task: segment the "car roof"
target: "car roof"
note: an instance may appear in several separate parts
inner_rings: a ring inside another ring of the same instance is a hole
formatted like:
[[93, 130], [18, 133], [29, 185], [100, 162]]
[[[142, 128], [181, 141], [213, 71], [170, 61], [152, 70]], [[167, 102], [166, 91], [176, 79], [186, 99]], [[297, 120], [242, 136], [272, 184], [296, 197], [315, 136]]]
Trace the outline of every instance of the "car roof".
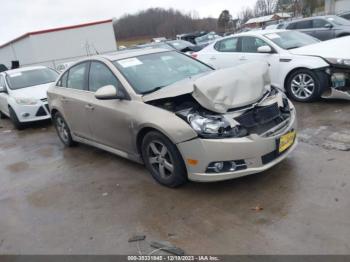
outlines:
[[224, 37], [216, 40], [216, 41], [220, 41], [224, 39], [235, 37], [244, 36], [262, 36], [268, 34], [283, 32], [289, 31], [291, 30], [279, 29], [271, 29], [269, 30], [265, 30], [249, 31], [236, 34]]
[[119, 60], [124, 59], [130, 58], [138, 56], [151, 54], [165, 52], [170, 52], [172, 51], [167, 49], [161, 48], [152, 48], [154, 49], [146, 48], [142, 48], [138, 49], [134, 49], [119, 51], [115, 52], [111, 54], [98, 56], [96, 57], [102, 57], [111, 61]]
[[40, 69], [44, 69], [49, 67], [41, 66], [29, 66], [27, 67], [21, 67], [16, 69], [12, 69], [5, 71], [5, 72], [9, 74], [22, 72], [31, 70]]
[[305, 21], [315, 19], [325, 19], [329, 18], [336, 17], [336, 15], [327, 15], [323, 16], [316, 16], [304, 18], [297, 19], [289, 21], [286, 21], [287, 24], [303, 21]]

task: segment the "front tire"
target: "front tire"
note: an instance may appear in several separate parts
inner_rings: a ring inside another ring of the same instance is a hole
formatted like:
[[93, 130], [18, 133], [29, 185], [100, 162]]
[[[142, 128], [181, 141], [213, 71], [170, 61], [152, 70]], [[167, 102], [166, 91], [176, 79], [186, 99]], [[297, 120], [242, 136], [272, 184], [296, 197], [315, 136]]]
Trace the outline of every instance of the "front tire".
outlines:
[[65, 146], [70, 147], [74, 146], [75, 144], [75, 143], [72, 138], [70, 129], [69, 128], [65, 120], [61, 114], [57, 112], [53, 117], [54, 126], [55, 126], [57, 133], [61, 141]]
[[14, 110], [10, 107], [9, 108], [9, 112], [10, 118], [14, 126], [17, 130], [23, 130], [24, 128], [24, 124], [21, 122], [19, 120]]
[[0, 111], [0, 119], [5, 119], [6, 117], [7, 116]]
[[172, 188], [177, 187], [186, 183], [187, 181], [187, 173], [185, 165], [181, 155], [176, 146], [166, 137], [162, 134], [155, 131], [153, 131], [146, 134], [142, 142], [142, 156], [145, 164], [147, 168], [150, 172], [154, 179], [163, 185]]
[[322, 86], [319, 79], [316, 74], [312, 71], [307, 69], [299, 69], [292, 73], [288, 78], [286, 84], [286, 90], [290, 98], [296, 101], [301, 102], [312, 102], [317, 100], [320, 98], [322, 91]]

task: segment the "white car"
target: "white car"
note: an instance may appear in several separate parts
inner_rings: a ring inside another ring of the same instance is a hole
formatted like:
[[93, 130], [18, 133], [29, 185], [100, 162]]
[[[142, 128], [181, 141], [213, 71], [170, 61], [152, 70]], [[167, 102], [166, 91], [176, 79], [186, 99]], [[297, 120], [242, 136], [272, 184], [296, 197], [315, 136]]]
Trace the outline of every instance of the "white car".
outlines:
[[280, 30], [263, 30], [259, 31], [251, 31], [230, 36], [216, 41], [199, 52], [192, 54], [192, 56], [216, 68], [221, 68], [230, 67], [254, 61], [264, 61], [268, 63], [270, 67], [270, 74], [272, 85], [286, 91], [291, 98], [297, 101], [304, 102], [308, 102], [316, 100], [321, 97], [328, 98], [335, 98], [350, 99], [350, 37], [345, 37], [322, 42], [308, 35], [296, 31]]
[[50, 119], [50, 113], [47, 100], [47, 91], [49, 87], [58, 77], [58, 73], [52, 69], [41, 66], [35, 67], [28, 67], [10, 70], [0, 73], [0, 117], [2, 118], [6, 116], [10, 118], [17, 129], [22, 129], [24, 123], [43, 120]]

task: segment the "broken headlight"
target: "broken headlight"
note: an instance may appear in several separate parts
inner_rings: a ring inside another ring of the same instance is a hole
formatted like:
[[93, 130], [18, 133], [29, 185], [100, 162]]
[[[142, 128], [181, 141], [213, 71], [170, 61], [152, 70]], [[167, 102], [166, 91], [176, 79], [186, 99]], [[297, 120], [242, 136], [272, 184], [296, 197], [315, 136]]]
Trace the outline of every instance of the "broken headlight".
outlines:
[[239, 126], [231, 127], [229, 122], [225, 118], [221, 116], [204, 116], [197, 113], [192, 113], [187, 116], [187, 121], [196, 132], [201, 136], [205, 138], [214, 138], [235, 137], [239, 137], [246, 136], [248, 132], [243, 128]]
[[333, 58], [326, 58], [326, 61], [330, 63], [331, 64], [335, 65], [350, 66], [350, 59]]

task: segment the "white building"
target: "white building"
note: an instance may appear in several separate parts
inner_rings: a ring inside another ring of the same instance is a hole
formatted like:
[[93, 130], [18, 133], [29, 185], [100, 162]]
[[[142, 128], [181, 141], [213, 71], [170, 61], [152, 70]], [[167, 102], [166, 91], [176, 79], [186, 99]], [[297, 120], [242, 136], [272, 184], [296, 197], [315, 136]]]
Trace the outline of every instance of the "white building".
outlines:
[[27, 33], [0, 46], [0, 64], [4, 64], [10, 69], [12, 61], [19, 61], [20, 66], [39, 65], [44, 65], [55, 68], [58, 64], [77, 60], [85, 56], [113, 52], [117, 50], [116, 38], [114, 32], [112, 19], [95, 22], [58, 28]]
[[336, 14], [347, 11], [350, 11], [350, 0], [325, 0], [325, 13], [328, 14]]
[[252, 18], [248, 20], [245, 24], [246, 27], [250, 27], [253, 28], [258, 27], [262, 27], [269, 23], [270, 22], [288, 19], [289, 18], [291, 18], [291, 15], [288, 13], [277, 13], [273, 14], [265, 16]]

